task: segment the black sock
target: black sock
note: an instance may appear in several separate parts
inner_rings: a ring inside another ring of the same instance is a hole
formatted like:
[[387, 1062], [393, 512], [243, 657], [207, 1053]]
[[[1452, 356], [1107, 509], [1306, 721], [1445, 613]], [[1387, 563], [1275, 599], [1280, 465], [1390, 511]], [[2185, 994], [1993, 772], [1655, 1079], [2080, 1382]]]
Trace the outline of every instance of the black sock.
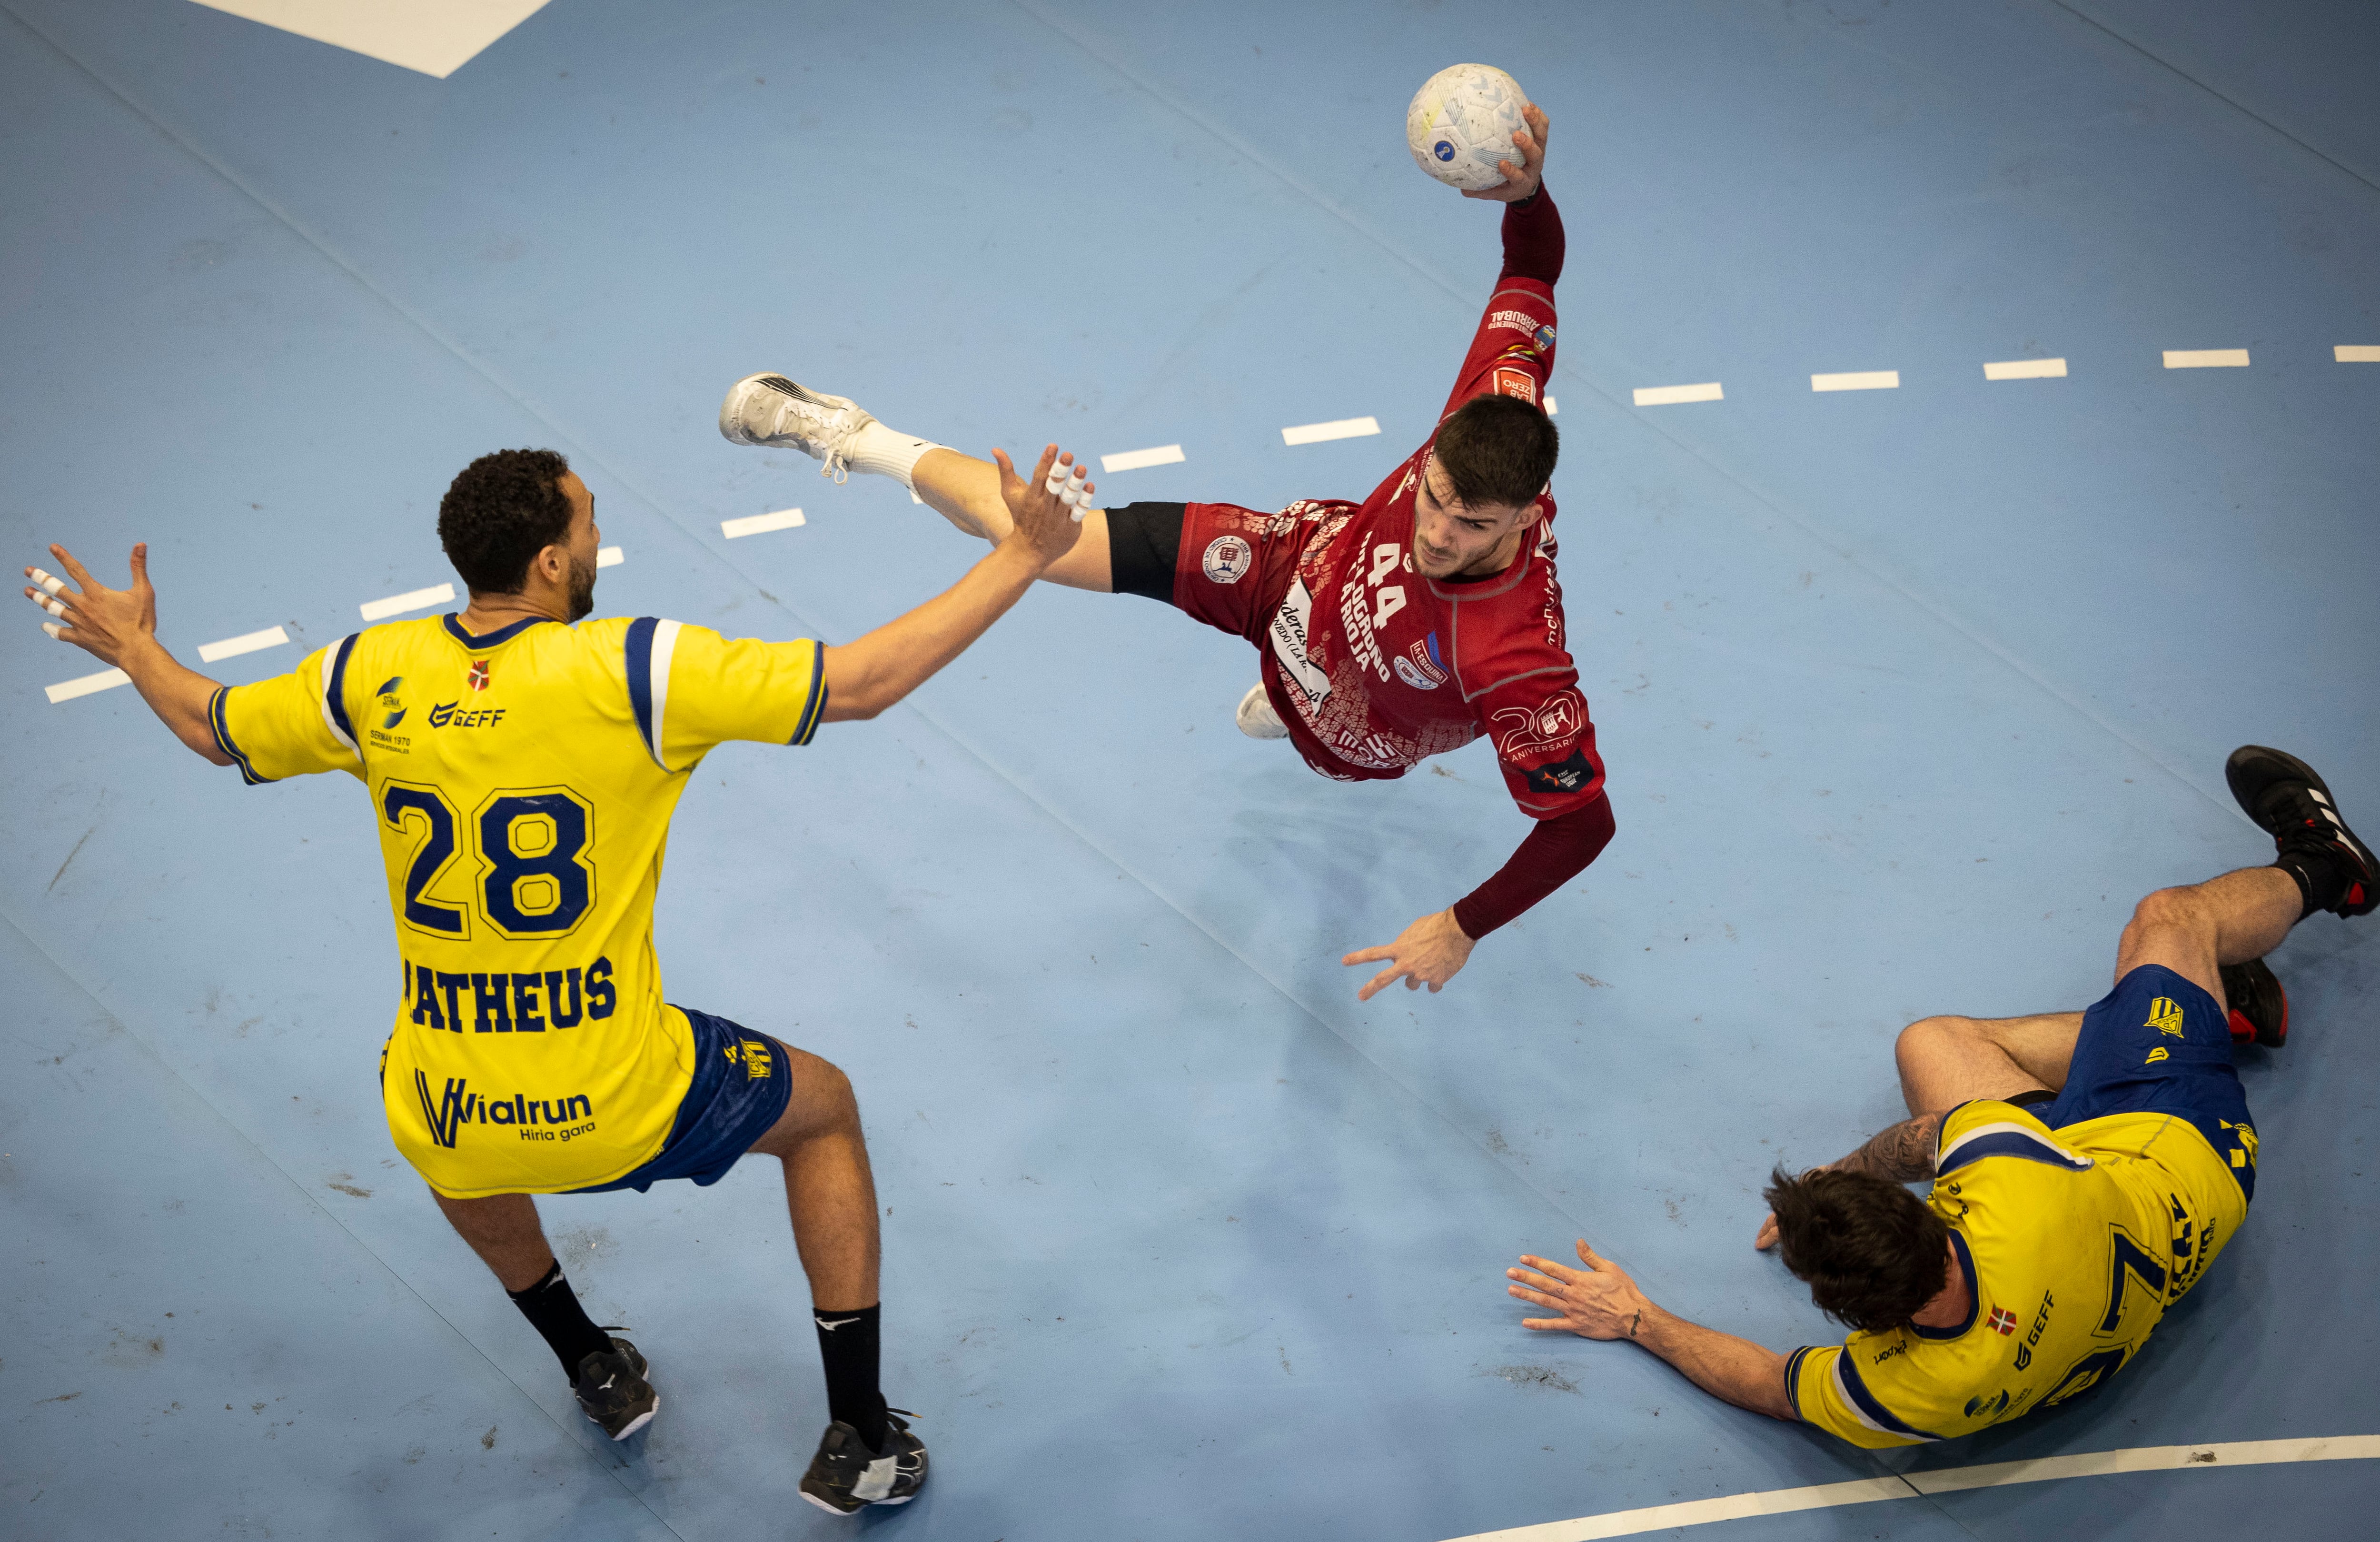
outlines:
[[887, 1437], [886, 1405], [879, 1389], [880, 1304], [854, 1310], [832, 1311], [813, 1309], [827, 1387], [831, 1419], [852, 1426], [870, 1450], [881, 1452]]
[[556, 1261], [540, 1280], [525, 1290], [506, 1293], [557, 1355], [567, 1378], [575, 1382], [579, 1363], [589, 1354], [610, 1351], [611, 1337], [590, 1322]]
[[2301, 920], [2319, 910], [2332, 910], [2343, 902], [2353, 877], [2347, 863], [2334, 851], [2325, 846], [2282, 851], [2274, 866], [2289, 873], [2296, 880], [2303, 899]]

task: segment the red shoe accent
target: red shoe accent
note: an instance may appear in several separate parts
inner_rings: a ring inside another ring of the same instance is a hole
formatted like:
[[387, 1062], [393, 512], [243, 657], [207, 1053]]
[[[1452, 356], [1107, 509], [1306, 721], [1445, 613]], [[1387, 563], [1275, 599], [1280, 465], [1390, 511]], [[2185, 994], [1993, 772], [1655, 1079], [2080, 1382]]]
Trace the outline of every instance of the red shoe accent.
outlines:
[[2350, 907], [2364, 904], [2364, 890], [2362, 881], [2352, 883], [2345, 898], [2345, 905]]
[[2235, 1043], [2253, 1042], [2255, 1038], [2255, 1029], [2240, 1011], [2235, 1008], [2228, 1014], [2228, 1027], [2231, 1039]]

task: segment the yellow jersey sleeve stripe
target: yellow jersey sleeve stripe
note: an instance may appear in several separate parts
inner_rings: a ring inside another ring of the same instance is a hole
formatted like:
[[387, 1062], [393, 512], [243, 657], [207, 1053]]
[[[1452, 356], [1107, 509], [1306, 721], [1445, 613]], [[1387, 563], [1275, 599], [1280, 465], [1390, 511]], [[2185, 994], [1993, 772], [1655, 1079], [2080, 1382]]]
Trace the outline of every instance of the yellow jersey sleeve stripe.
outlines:
[[259, 774], [247, 756], [237, 746], [230, 734], [224, 709], [230, 687], [218, 686], [210, 698], [209, 715], [212, 733], [216, 746], [238, 766], [245, 784], [257, 785], [274, 780]]
[[647, 748], [655, 764], [666, 774], [672, 771], [663, 755], [669, 675], [681, 625], [675, 621], [643, 616], [631, 623], [625, 638], [625, 670], [633, 711]]
[[334, 737], [360, 761], [361, 758], [344, 700], [346, 671], [360, 634], [351, 634], [322, 655], [322, 670], [320, 698], [323, 718]]
[[1797, 1419], [1808, 1420], [1802, 1408], [1799, 1391], [1799, 1379], [1803, 1360], [1811, 1353], [1814, 1346], [1803, 1346], [1797, 1349], [1788, 1357], [1784, 1371], [1784, 1389], [1789, 1402]]
[[828, 695], [823, 674], [824, 643], [813, 644], [812, 652], [813, 664], [810, 686], [801, 717], [795, 733], [788, 742], [790, 746], [800, 747], [809, 744], [821, 721]]

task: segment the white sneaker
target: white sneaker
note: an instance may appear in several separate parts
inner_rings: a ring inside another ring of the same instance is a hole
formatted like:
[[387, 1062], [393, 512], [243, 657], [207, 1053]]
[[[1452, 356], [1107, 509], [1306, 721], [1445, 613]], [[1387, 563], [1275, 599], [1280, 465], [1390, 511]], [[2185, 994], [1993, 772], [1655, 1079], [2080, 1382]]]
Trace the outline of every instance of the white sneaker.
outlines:
[[1252, 738], [1263, 740], [1281, 739], [1288, 736], [1288, 731], [1270, 701], [1263, 685], [1260, 681], [1244, 696], [1235, 711], [1236, 725], [1243, 734]]
[[824, 462], [821, 473], [844, 481], [850, 473], [846, 451], [854, 435], [876, 420], [849, 399], [813, 392], [780, 374], [760, 373], [738, 381], [724, 397], [719, 420], [722, 435], [735, 443], [761, 446], [790, 446]]

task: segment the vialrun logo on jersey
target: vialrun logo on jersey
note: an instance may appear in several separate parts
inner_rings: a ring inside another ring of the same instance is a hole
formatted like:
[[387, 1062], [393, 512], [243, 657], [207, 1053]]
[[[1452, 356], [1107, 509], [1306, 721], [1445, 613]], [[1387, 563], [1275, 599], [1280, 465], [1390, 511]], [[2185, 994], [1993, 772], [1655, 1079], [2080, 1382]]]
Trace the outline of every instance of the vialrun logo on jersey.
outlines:
[[433, 1141], [441, 1147], [455, 1149], [465, 1125], [509, 1126], [521, 1140], [567, 1141], [591, 1132], [597, 1126], [591, 1101], [584, 1093], [557, 1099], [531, 1099], [519, 1093], [492, 1098], [470, 1089], [465, 1078], [445, 1077], [443, 1094], [433, 1095], [427, 1075], [418, 1068], [413, 1075], [421, 1110]]

